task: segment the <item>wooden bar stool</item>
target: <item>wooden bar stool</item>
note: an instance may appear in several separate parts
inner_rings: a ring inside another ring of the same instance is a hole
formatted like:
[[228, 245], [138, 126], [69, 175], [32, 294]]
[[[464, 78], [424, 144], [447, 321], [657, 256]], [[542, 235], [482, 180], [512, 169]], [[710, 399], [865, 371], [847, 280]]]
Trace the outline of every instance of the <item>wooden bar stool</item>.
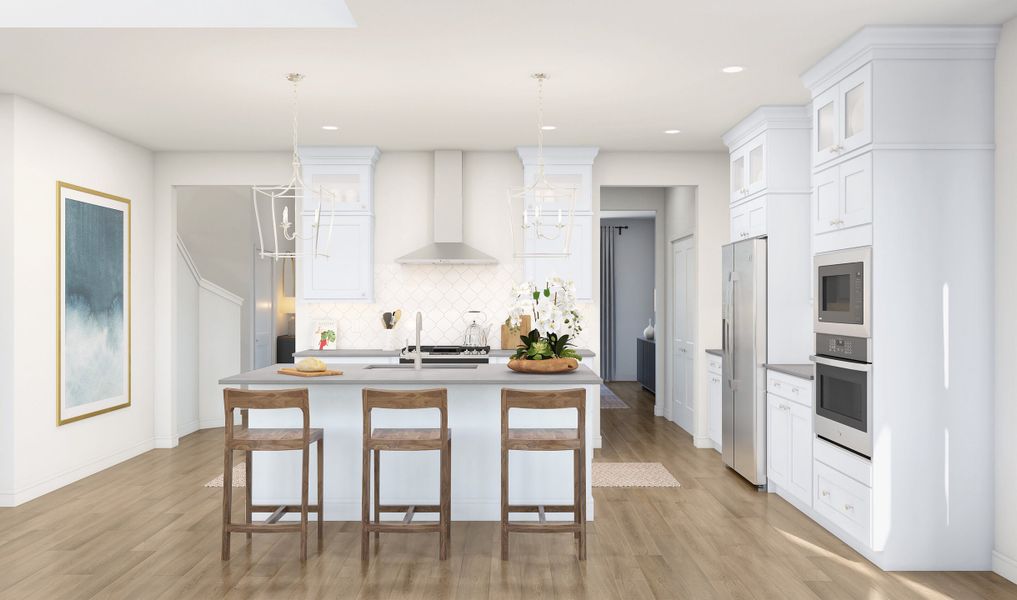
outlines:
[[[586, 512], [585, 389], [575, 389], [551, 391], [528, 391], [502, 388], [502, 404], [501, 417], [502, 429], [501, 460], [501, 548], [502, 560], [508, 560], [508, 533], [513, 532], [548, 533], [574, 533], [578, 543], [579, 560], [586, 560]], [[574, 451], [574, 501], [572, 505], [509, 505], [509, 450], [524, 451]], [[548, 429], [522, 428], [509, 428], [509, 410], [514, 409], [551, 409], [574, 408], [577, 412], [577, 427]], [[538, 522], [509, 522], [509, 513], [538, 513]], [[548, 522], [544, 515], [548, 513], [574, 513], [574, 522]]]
[[[230, 560], [230, 533], [245, 532], [250, 540], [251, 533], [268, 533], [299, 532], [301, 538], [300, 561], [306, 561], [307, 552], [308, 512], [317, 512], [317, 527], [318, 547], [320, 552], [323, 535], [323, 429], [310, 429], [308, 389], [272, 390], [252, 391], [228, 388], [224, 392], [225, 418], [225, 444], [223, 494], [222, 560]], [[296, 505], [251, 505], [251, 459], [253, 451], [282, 451], [302, 450], [301, 503]], [[237, 449], [246, 453], [246, 518], [243, 524], [231, 523], [233, 454]], [[288, 409], [300, 409], [304, 425], [300, 428], [249, 428], [248, 410]], [[310, 444], [317, 442], [317, 504], [308, 504]], [[285, 513], [300, 511], [300, 523], [278, 523]], [[252, 512], [271, 512], [270, 516], [262, 523], [251, 523]], [[242, 411], [242, 423], [240, 427], [234, 427], [234, 412], [237, 408]]]
[[[376, 539], [380, 533], [408, 533], [439, 532], [439, 559], [447, 559], [450, 537], [451, 503], [451, 432], [448, 427], [447, 404], [447, 389], [436, 389], [409, 391], [390, 391], [364, 388], [363, 393], [363, 424], [362, 536], [362, 559], [367, 561], [369, 554], [369, 534], [374, 531]], [[440, 452], [440, 482], [439, 505], [410, 506], [384, 505], [380, 503], [380, 457], [382, 451], [423, 451], [436, 450]], [[421, 409], [438, 408], [441, 425], [437, 428], [386, 428], [372, 429], [371, 414], [373, 409]], [[416, 513], [436, 513], [440, 516], [437, 522], [412, 523]], [[380, 514], [393, 513], [405, 513], [402, 522], [381, 522]], [[374, 472], [373, 496], [374, 518], [371, 522], [371, 457], [373, 452]]]

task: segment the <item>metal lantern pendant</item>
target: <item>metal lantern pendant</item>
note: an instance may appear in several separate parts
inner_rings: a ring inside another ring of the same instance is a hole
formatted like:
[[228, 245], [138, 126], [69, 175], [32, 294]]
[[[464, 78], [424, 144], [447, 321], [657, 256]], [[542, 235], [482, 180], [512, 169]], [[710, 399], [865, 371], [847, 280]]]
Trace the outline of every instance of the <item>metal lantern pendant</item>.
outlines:
[[[286, 76], [293, 89], [292, 145], [293, 145], [291, 178], [288, 184], [273, 186], [252, 186], [252, 196], [259, 239], [259, 253], [262, 258], [272, 258], [319, 257], [328, 258], [333, 228], [336, 197], [335, 193], [323, 187], [312, 190], [307, 189], [301, 175], [301, 165], [298, 153], [298, 103], [297, 86], [304, 76], [298, 73], [291, 73]], [[314, 209], [313, 218], [308, 231], [299, 232], [299, 225], [291, 221], [288, 206], [292, 201], [294, 208], [294, 219], [298, 219], [299, 212]], [[272, 248], [266, 247], [264, 231], [262, 227], [262, 213], [266, 208], [269, 212], [272, 234]], [[280, 249], [280, 233], [285, 240], [297, 243], [293, 251]], [[327, 224], [323, 226], [321, 220], [323, 212], [327, 219]], [[277, 219], [277, 205], [282, 205], [281, 214]]]
[[531, 76], [537, 81], [538, 91], [537, 122], [537, 168], [533, 182], [523, 187], [511, 188], [508, 193], [509, 213], [509, 223], [512, 235], [514, 257], [519, 258], [557, 258], [569, 256], [577, 189], [573, 186], [555, 185], [546, 175], [543, 151], [543, 85], [548, 76], [540, 72]]

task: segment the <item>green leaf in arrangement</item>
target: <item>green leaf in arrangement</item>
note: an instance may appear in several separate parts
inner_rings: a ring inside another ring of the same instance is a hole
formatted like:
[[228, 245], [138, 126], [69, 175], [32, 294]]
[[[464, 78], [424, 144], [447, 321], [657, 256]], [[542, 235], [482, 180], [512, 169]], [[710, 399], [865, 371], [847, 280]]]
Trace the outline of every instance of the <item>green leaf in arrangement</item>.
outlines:
[[551, 296], [551, 292], [549, 288], [545, 288], [543, 292], [545, 297], [549, 297]]
[[533, 299], [536, 301], [538, 301], [540, 296], [540, 292], [539, 291], [535, 291], [533, 294]]

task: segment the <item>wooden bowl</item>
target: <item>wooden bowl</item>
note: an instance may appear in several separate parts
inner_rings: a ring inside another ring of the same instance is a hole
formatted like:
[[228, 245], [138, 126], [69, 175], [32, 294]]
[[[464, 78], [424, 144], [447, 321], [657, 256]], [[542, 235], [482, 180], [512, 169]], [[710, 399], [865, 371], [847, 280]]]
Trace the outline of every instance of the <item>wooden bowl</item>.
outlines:
[[560, 358], [556, 359], [537, 360], [515, 359], [509, 360], [508, 367], [513, 370], [522, 373], [539, 374], [555, 374], [568, 372], [576, 370], [579, 365], [578, 361], [573, 358]]

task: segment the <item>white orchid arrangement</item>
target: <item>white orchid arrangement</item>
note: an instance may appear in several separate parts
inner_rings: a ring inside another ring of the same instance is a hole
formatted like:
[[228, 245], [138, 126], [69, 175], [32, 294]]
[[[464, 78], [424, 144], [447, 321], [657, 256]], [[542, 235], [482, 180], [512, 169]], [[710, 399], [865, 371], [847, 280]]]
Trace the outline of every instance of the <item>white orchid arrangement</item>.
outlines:
[[522, 343], [515, 357], [536, 360], [551, 358], [579, 358], [571, 348], [573, 339], [582, 331], [581, 316], [577, 309], [575, 282], [557, 277], [550, 277], [541, 287], [532, 282], [521, 283], [513, 288], [509, 319], [512, 327], [519, 328], [523, 314], [531, 314], [533, 330], [520, 336]]

